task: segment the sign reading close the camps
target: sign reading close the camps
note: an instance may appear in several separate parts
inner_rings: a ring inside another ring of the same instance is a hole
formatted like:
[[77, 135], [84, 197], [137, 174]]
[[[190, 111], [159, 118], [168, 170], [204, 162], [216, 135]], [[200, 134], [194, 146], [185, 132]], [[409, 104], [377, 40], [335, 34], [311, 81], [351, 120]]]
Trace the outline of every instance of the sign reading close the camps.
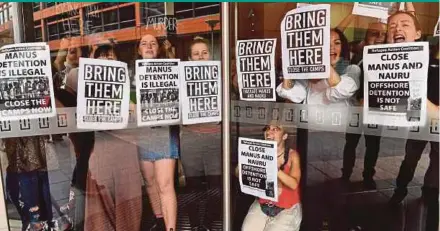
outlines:
[[364, 91], [364, 124], [375, 124], [393, 126], [419, 126], [424, 124], [426, 119], [427, 79], [429, 60], [429, 47], [427, 42], [414, 42], [412, 43], [404, 43], [380, 45], [368, 46], [364, 47], [363, 65], [365, 78]]
[[0, 51], [0, 120], [13, 120], [52, 117], [56, 115], [56, 111], [52, 75], [51, 68], [50, 51], [49, 46], [44, 43], [22, 43], [3, 46]]
[[236, 51], [237, 57], [236, 61], [240, 99], [248, 101], [275, 101], [276, 97], [275, 92], [275, 55], [276, 39], [255, 39], [251, 40], [243, 40], [237, 41], [237, 47]]
[[220, 61], [187, 61], [185, 62], [181, 62], [180, 68], [180, 72], [183, 76], [181, 81], [182, 119], [183, 124], [195, 124], [200, 123], [221, 122], [221, 68]]
[[130, 88], [128, 72], [126, 63], [112, 60], [104, 60], [84, 58], [80, 58], [79, 66], [77, 104], [77, 127], [80, 129], [121, 129], [128, 126]]
[[177, 124], [180, 122], [180, 109], [179, 90], [180, 86], [179, 71], [179, 64], [180, 60], [176, 59], [145, 59], [136, 61], [136, 92], [138, 101], [137, 106], [137, 125], [142, 126], [166, 125]]
[[330, 5], [323, 4], [321, 5], [309, 5], [294, 9], [288, 12], [284, 17], [281, 24], [281, 42], [283, 77], [287, 79], [321, 79], [328, 78], [330, 73]]

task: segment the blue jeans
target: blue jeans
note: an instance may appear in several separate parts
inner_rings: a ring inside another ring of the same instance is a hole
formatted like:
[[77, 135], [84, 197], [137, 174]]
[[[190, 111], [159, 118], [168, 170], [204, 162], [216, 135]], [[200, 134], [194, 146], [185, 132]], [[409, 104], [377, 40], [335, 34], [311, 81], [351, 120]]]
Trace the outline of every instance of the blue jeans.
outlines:
[[[51, 222], [53, 218], [51, 199], [50, 194], [48, 174], [47, 171], [30, 171], [32, 172], [16, 173], [8, 172], [6, 178], [6, 185], [8, 197], [17, 209], [22, 221], [22, 223], [24, 230], [32, 221], [46, 221]], [[34, 212], [30, 212], [30, 208], [38, 206], [38, 210]]]

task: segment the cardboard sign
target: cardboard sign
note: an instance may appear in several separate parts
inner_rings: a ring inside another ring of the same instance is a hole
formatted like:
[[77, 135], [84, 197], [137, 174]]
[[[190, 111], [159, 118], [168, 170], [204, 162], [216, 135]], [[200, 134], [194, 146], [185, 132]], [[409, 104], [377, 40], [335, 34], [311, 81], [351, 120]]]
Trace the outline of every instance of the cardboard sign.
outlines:
[[284, 17], [281, 24], [281, 29], [283, 77], [287, 79], [319, 79], [328, 78], [330, 73], [330, 5], [309, 5], [294, 9], [288, 12]]
[[277, 163], [277, 143], [274, 141], [259, 140], [240, 137], [239, 140], [239, 178], [241, 190], [244, 193], [255, 196], [259, 198], [271, 200], [277, 202], [278, 200], [278, 181], [277, 174], [278, 170]]
[[130, 88], [127, 64], [119, 61], [92, 59], [86, 58], [80, 58], [79, 66], [77, 104], [77, 127], [80, 129], [103, 129], [107, 130], [116, 129], [121, 129], [127, 127], [129, 114], [129, 108]]
[[266, 101], [276, 101], [275, 86], [275, 55], [276, 39], [256, 39], [254, 40], [245, 40], [237, 41], [236, 51], [237, 57], [236, 61], [240, 98], [241, 100]]
[[0, 121], [9, 120], [30, 119], [52, 117], [56, 115], [55, 99], [54, 94], [51, 67], [50, 51], [49, 46], [44, 43], [23, 43], [3, 46], [0, 50]]
[[221, 113], [222, 109], [221, 104], [221, 65], [219, 61], [188, 61], [184, 62], [181, 62], [180, 71], [183, 74], [181, 82], [182, 118], [184, 124], [194, 124], [200, 123], [221, 122]]
[[427, 42], [415, 42], [411, 43], [404, 43], [368, 46], [364, 47], [363, 66], [365, 73], [364, 96], [364, 123], [393, 126], [415, 126], [424, 125], [426, 118], [427, 79], [429, 60], [429, 47]]
[[[371, 17], [380, 19], [385, 20], [386, 24], [386, 20], [390, 14], [394, 11], [392, 10], [397, 10], [396, 4], [400, 3], [394, 2], [355, 2], [353, 7], [352, 14], [357, 15]], [[403, 10], [404, 8], [404, 2], [399, 5], [399, 10]]]
[[178, 124], [180, 121], [180, 110], [179, 89], [180, 85], [179, 70], [179, 64], [180, 60], [176, 59], [144, 59], [136, 61], [136, 83], [137, 107], [137, 122], [138, 126], [145, 126]]

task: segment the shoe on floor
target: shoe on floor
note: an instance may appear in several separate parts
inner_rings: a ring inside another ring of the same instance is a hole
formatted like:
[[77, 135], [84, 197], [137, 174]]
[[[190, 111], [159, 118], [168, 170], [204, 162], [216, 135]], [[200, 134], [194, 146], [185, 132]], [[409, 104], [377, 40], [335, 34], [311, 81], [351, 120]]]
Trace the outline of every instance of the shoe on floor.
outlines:
[[405, 190], [400, 190], [396, 189], [393, 195], [389, 201], [389, 204], [393, 206], [399, 205], [405, 198], [407, 194], [407, 191]]
[[369, 178], [365, 179], [364, 179], [362, 183], [363, 183], [363, 187], [368, 190], [373, 190], [377, 189], [377, 186], [375, 181], [373, 180], [375, 179]]

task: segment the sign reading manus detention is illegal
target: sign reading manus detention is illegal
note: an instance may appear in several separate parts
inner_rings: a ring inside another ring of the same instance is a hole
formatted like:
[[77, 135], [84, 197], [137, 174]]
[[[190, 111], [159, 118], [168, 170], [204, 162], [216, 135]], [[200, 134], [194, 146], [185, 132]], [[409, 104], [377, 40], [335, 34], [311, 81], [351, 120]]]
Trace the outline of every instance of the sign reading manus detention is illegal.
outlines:
[[52, 117], [56, 115], [56, 111], [52, 77], [51, 68], [50, 51], [49, 46], [45, 43], [22, 43], [3, 46], [0, 51], [0, 120], [34, 119], [39, 118]]

